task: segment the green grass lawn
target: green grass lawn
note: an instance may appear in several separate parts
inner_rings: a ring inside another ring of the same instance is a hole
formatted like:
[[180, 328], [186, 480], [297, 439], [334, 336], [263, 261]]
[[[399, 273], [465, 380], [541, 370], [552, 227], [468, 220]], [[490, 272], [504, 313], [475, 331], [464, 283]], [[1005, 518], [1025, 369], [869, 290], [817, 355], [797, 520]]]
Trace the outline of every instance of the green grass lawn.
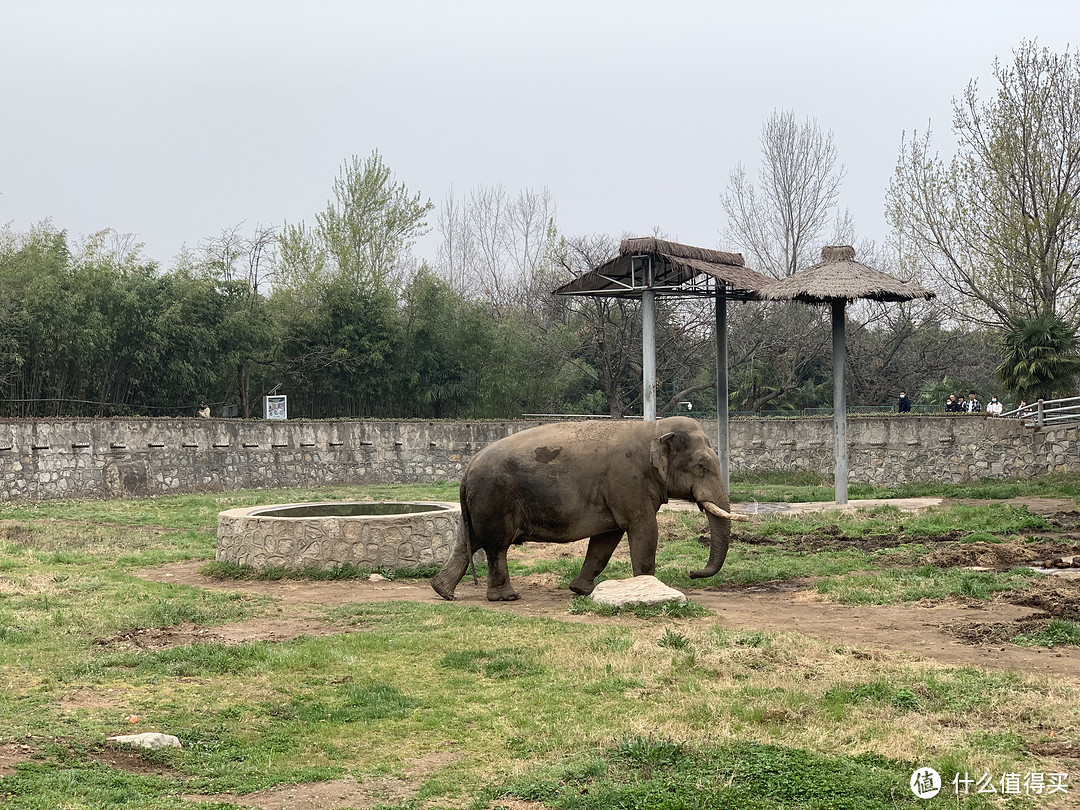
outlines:
[[[495, 808], [526, 800], [552, 808], [902, 808], [958, 806], [950, 783], [936, 800], [916, 800], [907, 784], [914, 768], [929, 765], [946, 775], [1067, 771], [1070, 760], [1053, 752], [1080, 745], [1080, 680], [926, 664], [903, 654], [869, 653], [800, 634], [725, 630], [721, 618], [698, 608], [581, 617], [581, 601], [562, 617], [530, 617], [449, 603], [350, 603], [310, 608], [308, 614], [340, 631], [273, 642], [208, 642], [156, 649], [125, 649], [107, 641], [144, 628], [212, 628], [241, 621], [291, 618], [273, 598], [143, 581], [134, 572], [172, 562], [213, 560], [217, 512], [240, 505], [340, 499], [456, 499], [456, 484], [219, 493], [134, 500], [3, 505], [0, 516], [0, 806], [15, 808], [236, 808], [221, 796], [349, 777], [374, 787], [368, 806], [406, 808]], [[802, 578], [836, 601], [906, 601], [954, 596], [981, 600], [1023, 585], [1031, 574], [953, 571], [919, 564], [929, 538], [944, 532], [1006, 542], [1045, 530], [1046, 521], [1014, 506], [950, 506], [917, 516], [882, 508], [847, 518], [834, 513], [740, 524], [727, 565], [708, 585]], [[684, 573], [704, 561], [703, 517], [692, 513], [665, 519], [657, 575], [678, 588], [700, 587]], [[762, 499], [818, 500], [819, 480], [735, 482], [735, 499], [751, 489]], [[184, 748], [118, 756], [106, 736], [158, 730], [179, 736]], [[1056, 477], [1000, 486], [1009, 496], [1075, 497], [1076, 478]], [[1074, 623], [1054, 621], [1041, 636], [1017, 640], [1046, 647], [1080, 641]], [[511, 575], [554, 571], [569, 582], [581, 560], [520, 563]], [[1008, 807], [1068, 807], [1047, 797], [1018, 797]], [[971, 794], [961, 807], [999, 807], [1000, 800]], [[614, 562], [607, 576], [629, 576], [627, 563]], [[954, 487], [951, 497], [979, 497]], [[828, 539], [819, 551], [807, 537]]]

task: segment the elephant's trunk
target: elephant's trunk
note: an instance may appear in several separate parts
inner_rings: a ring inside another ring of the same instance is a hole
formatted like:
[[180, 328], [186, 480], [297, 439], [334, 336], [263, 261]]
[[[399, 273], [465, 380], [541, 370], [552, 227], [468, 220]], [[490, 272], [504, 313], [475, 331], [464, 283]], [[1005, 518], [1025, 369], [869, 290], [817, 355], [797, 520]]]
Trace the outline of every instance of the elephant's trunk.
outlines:
[[709, 521], [711, 538], [709, 557], [705, 569], [688, 572], [691, 578], [707, 578], [715, 575], [722, 567], [725, 561], [730, 541], [730, 523], [736, 516], [714, 504], [710, 502], [702, 502], [701, 507], [707, 511]]

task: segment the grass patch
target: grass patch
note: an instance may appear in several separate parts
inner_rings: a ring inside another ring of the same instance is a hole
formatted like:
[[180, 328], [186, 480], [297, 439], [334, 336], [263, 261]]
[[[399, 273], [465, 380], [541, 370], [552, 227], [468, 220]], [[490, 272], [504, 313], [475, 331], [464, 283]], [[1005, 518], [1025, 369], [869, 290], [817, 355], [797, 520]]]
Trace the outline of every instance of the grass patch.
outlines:
[[536, 662], [535, 652], [515, 647], [505, 648], [464, 650], [445, 653], [440, 662], [443, 667], [482, 675], [486, 677], [501, 680], [542, 674], [545, 669]]
[[396, 687], [390, 684], [376, 682], [361, 685], [348, 684], [340, 686], [332, 699], [314, 699], [307, 695], [295, 695], [284, 705], [272, 705], [267, 708], [277, 718], [304, 723], [330, 723], [341, 724], [406, 717], [421, 705], [420, 701], [404, 694]]
[[[946, 805], [947, 799], [929, 802], [915, 798], [908, 784], [915, 765], [876, 755], [829, 756], [798, 748], [736, 741], [720, 745], [695, 747], [669, 740], [637, 737], [623, 740], [598, 757], [570, 761], [555, 767], [538, 768], [509, 783], [502, 791], [492, 791], [495, 807], [499, 796], [513, 796], [558, 810], [599, 810], [609, 808], [648, 808], [658, 810], [682, 810], [692, 808], [724, 808], [728, 810], [890, 810]], [[994, 806], [976, 795], [964, 807], [983, 808]]]
[[1005, 705], [1023, 684], [1014, 674], [989, 673], [971, 669], [962, 669], [943, 673], [930, 672], [918, 677], [901, 682], [890, 678], [879, 678], [857, 683], [839, 683], [826, 690], [821, 697], [821, 703], [828, 714], [840, 720], [848, 710], [858, 711], [867, 706], [887, 707], [901, 714], [914, 713], [948, 716], [960, 713], [977, 711], [981, 705]]
[[1033, 633], [1025, 634], [1019, 634], [1011, 639], [1013, 643], [1025, 646], [1034, 646], [1051, 647], [1068, 645], [1080, 646], [1080, 625], [1073, 621], [1058, 619], [1051, 619], [1043, 629]]
[[1012, 498], [1035, 497], [1080, 498], [1080, 474], [1068, 473], [1042, 476], [1029, 479], [987, 480], [953, 484], [926, 483], [901, 485], [875, 488], [875, 497], [887, 498], [932, 497], [1000, 500]]
[[666, 602], [656, 605], [648, 605], [637, 603], [621, 606], [616, 606], [597, 603], [590, 596], [578, 596], [571, 601], [569, 612], [575, 615], [590, 613], [601, 616], [614, 616], [627, 615], [646, 620], [663, 619], [698, 618], [712, 614], [707, 608], [689, 599], [683, 602]]
[[817, 592], [836, 602], [853, 605], [866, 604], [882, 605], [914, 602], [926, 599], [940, 599], [948, 597], [961, 597], [977, 599], [989, 599], [996, 593], [1017, 589], [1034, 577], [1040, 576], [1027, 569], [1017, 569], [1004, 573], [980, 572], [962, 569], [944, 569], [928, 565], [910, 569], [892, 569], [827, 578], [815, 584]]
[[[985, 480], [951, 484], [929, 482], [876, 487], [864, 484], [851, 484], [849, 494], [853, 499], [872, 498], [876, 499], [930, 497], [957, 499], [998, 500], [1027, 497], [1068, 498], [1080, 499], [1080, 474], [1066, 473], [1041, 476], [1029, 479]], [[730, 485], [732, 501], [792, 502], [831, 501], [835, 494], [831, 477], [810, 471], [732, 471]]]
[[930, 537], [955, 535], [958, 540], [977, 532], [984, 539], [989, 535], [1000, 538], [1050, 529], [1050, 523], [1041, 516], [1032, 514], [1027, 507], [998, 503], [975, 506], [958, 504], [944, 506], [915, 513], [907, 513], [888, 505], [858, 510], [853, 513], [823, 512], [789, 516], [780, 515], [763, 520], [738, 525], [738, 531], [752, 536], [775, 537], [796, 537], [817, 533], [829, 537], [854, 539], [893, 538], [915, 542]]
[[76, 672], [75, 678], [116, 670], [144, 678], [156, 676], [179, 677], [210, 676], [270, 670], [275, 656], [275, 649], [264, 644], [250, 643], [231, 647], [220, 643], [203, 643], [151, 651], [138, 651], [115, 653], [94, 661], [93, 665]]
[[0, 519], [27, 521], [53, 520], [143, 527], [164, 526], [176, 529], [195, 530], [215, 529], [219, 512], [234, 508], [284, 503], [299, 503], [352, 500], [364, 501], [404, 500], [457, 502], [460, 485], [456, 482], [439, 482], [430, 484], [318, 487], [284, 490], [239, 490], [227, 492], [160, 496], [142, 499], [40, 501], [31, 503], [5, 503], [0, 510]]

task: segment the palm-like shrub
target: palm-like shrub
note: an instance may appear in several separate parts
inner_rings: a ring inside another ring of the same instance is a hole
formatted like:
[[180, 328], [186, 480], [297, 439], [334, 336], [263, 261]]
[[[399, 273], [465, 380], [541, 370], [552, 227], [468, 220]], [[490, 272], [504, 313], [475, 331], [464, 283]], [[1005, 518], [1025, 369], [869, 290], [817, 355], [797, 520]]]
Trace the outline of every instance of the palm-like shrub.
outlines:
[[1071, 394], [1080, 368], [1080, 343], [1075, 330], [1054, 313], [1048, 312], [1029, 319], [1015, 318], [1004, 336], [1004, 359], [997, 369], [997, 375], [1004, 387], [1018, 398], [1031, 402], [1038, 398], [1051, 399], [1055, 393]]

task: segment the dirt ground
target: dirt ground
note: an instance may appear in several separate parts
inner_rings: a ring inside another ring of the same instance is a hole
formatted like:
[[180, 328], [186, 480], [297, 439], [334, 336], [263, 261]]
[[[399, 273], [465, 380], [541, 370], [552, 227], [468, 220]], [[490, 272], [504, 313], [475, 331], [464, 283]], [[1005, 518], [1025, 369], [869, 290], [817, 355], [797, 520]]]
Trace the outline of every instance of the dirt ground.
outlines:
[[[1054, 528], [1036, 543], [958, 543], [959, 532], [934, 539], [926, 564], [1001, 569], [1025, 564], [1063, 575], [1036, 580], [1029, 589], [990, 600], [951, 599], [895, 606], [841, 605], [825, 601], [808, 582], [761, 583], [744, 587], [707, 587], [687, 592], [690, 597], [716, 614], [709, 618], [728, 630], [795, 631], [849, 647], [895, 651], [947, 665], [1080, 677], [1080, 647], [1040, 648], [1018, 646], [1007, 641], [1018, 633], [1042, 627], [1051, 616], [1080, 621], [1080, 515], [1071, 500], [1026, 499], [1015, 502], [1049, 518]], [[280, 617], [264, 618], [208, 629], [195, 626], [136, 630], [97, 642], [104, 647], [153, 649], [202, 641], [240, 642], [254, 640], [270, 641], [343, 632], [320, 616], [322, 606], [353, 602], [403, 601], [442, 603], [425, 581], [224, 581], [201, 575], [202, 562], [184, 562], [138, 572], [145, 579], [269, 597], [280, 607]], [[267, 810], [361, 807], [407, 799], [416, 788], [412, 780], [453, 761], [415, 762], [407, 780], [388, 777], [285, 786], [244, 796], [187, 796], [192, 803], [226, 801]], [[522, 599], [505, 603], [487, 603], [484, 584], [476, 585], [467, 577], [457, 590], [458, 603], [533, 617], [548, 617], [570, 622], [635, 624], [636, 618], [569, 614], [572, 593], [558, 586], [554, 574], [514, 578]], [[583, 559], [586, 541], [564, 545], [528, 545], [511, 551], [521, 560], [560, 556]], [[783, 542], [805, 551], [850, 547], [852, 542], [822, 533]], [[150, 766], [135, 753], [110, 750], [115, 766], [134, 770]], [[22, 754], [11, 746], [0, 746], [0, 775]], [[801, 505], [756, 510], [801, 512], [834, 504]], [[891, 542], [878, 538], [855, 543], [868, 549], [887, 547]], [[902, 508], [919, 509], [940, 501], [925, 499], [905, 503]], [[736, 535], [732, 542], [772, 542]]]
[[[1070, 614], [1080, 608], [1080, 582], [1066, 580], [1043, 585], [1042, 605], [1036, 595], [1029, 595], [1035, 605], [1014, 604], [1001, 599], [988, 602], [958, 599], [896, 606], [842, 605], [825, 601], [804, 582], [762, 583], [744, 587], [712, 587], [686, 592], [695, 601], [716, 613], [716, 623], [729, 630], [794, 631], [853, 647], [903, 651], [951, 666], [970, 666], [1080, 676], [1080, 648], [1067, 647], [1050, 649], [1023, 647], [1007, 643], [980, 627], [1015, 627], [1017, 632], [1048, 612], [1046, 607], [1058, 603]], [[221, 582], [199, 574], [200, 563], [179, 563], [140, 573], [147, 579], [267, 596], [277, 599], [289, 618], [256, 620], [207, 630], [181, 627], [142, 631], [100, 641], [107, 646], [157, 648], [198, 641], [233, 643], [249, 640], [280, 640], [302, 635], [324, 635], [343, 631], [316, 617], [311, 607], [350, 602], [404, 601], [442, 603], [426, 582]], [[514, 578], [521, 600], [501, 603], [486, 602], [484, 581], [475, 586], [468, 578], [457, 589], [457, 603], [525, 616], [556, 618], [566, 621], [611, 624], [640, 622], [632, 617], [602, 617], [592, 614], [573, 615], [568, 611], [574, 594], [557, 586], [554, 574]]]
[[[923, 562], [940, 567], [966, 567], [989, 570], [1025, 565], [1062, 575], [1035, 581], [1027, 591], [1010, 593], [991, 601], [952, 599], [895, 606], [841, 605], [825, 601], [808, 582], [759, 583], [749, 586], [707, 587], [686, 592], [688, 596], [716, 613], [717, 622], [728, 630], [795, 631], [850, 646], [901, 651], [952, 666], [975, 666], [1014, 671], [1080, 675], [1080, 647], [1032, 648], [1008, 643], [1007, 639], [1053, 617], [1080, 621], [1080, 514], [1071, 500], [1030, 498], [1011, 501], [1047, 518], [1055, 529], [1034, 543], [959, 543], [961, 532], [952, 532], [931, 540], [932, 551]], [[352, 602], [407, 601], [437, 603], [443, 602], [424, 581], [245, 581], [216, 579], [200, 574], [201, 562], [183, 562], [137, 573], [150, 580], [271, 597], [283, 608], [281, 618], [263, 618], [211, 629], [188, 627], [136, 630], [98, 643], [115, 648], [158, 648], [202, 640], [236, 643], [248, 640], [281, 640], [303, 635], [323, 635], [342, 631], [318, 617], [320, 606]], [[634, 623], [636, 618], [570, 614], [569, 607], [574, 594], [558, 586], [555, 574], [514, 578], [522, 599], [503, 603], [488, 603], [483, 582], [475, 586], [467, 576], [456, 591], [459, 604], [574, 622]], [[874, 550], [902, 542], [905, 538], [840, 539], [827, 531], [781, 541], [788, 547], [810, 552], [854, 547]], [[583, 559], [587, 540], [569, 544], [528, 544], [510, 552], [523, 561], [560, 557]], [[781, 505], [738, 505], [738, 511], [803, 512], [836, 507], [833, 503]], [[912, 511], [940, 503], [939, 498], [888, 502]], [[781, 542], [736, 534], [733, 544]], [[627, 556], [625, 543], [615, 554]], [[693, 506], [674, 503], [675, 510]], [[864, 500], [848, 507], [869, 505]]]

